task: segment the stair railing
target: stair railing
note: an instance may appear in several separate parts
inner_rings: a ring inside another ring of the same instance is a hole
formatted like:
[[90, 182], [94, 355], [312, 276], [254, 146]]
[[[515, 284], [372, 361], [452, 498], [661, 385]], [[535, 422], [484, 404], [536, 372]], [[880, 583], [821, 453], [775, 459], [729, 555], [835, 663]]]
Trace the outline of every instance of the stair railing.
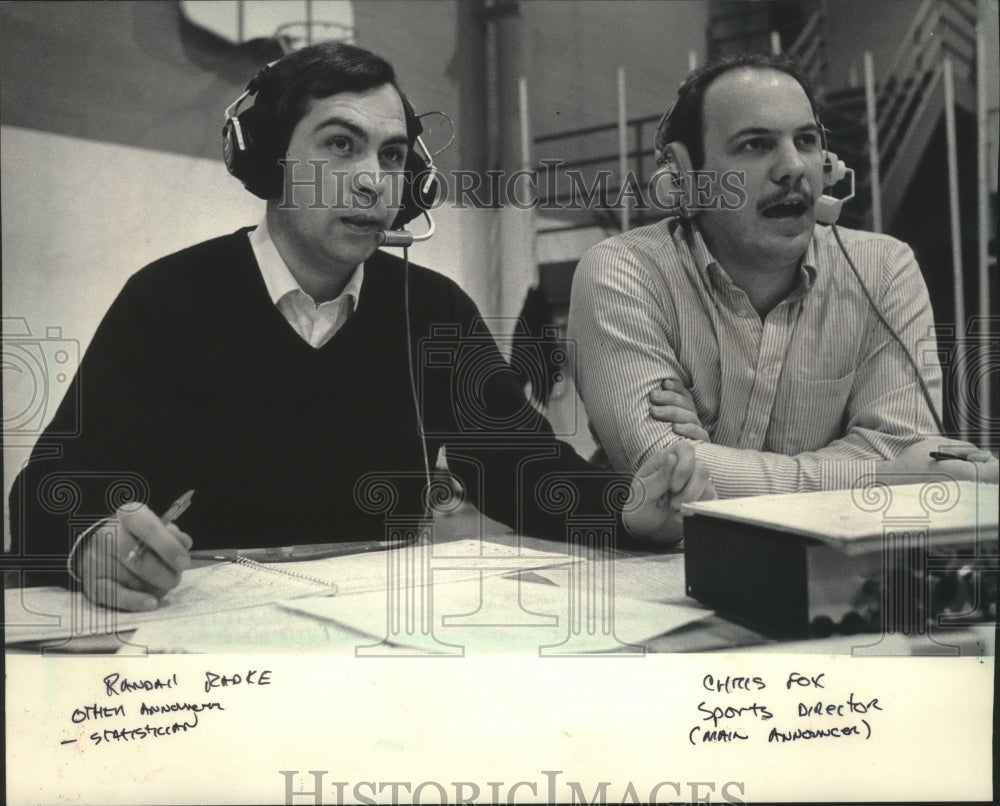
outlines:
[[792, 44], [785, 49], [785, 53], [795, 59], [796, 63], [809, 80], [813, 87], [820, 88], [824, 86], [827, 66], [826, 53], [826, 3], [822, 2], [809, 18]]
[[914, 119], [926, 104], [926, 94], [940, 82], [942, 57], [947, 53], [962, 63], [971, 78], [969, 63], [976, 56], [963, 53], [955, 39], [974, 40], [975, 14], [970, 17], [962, 5], [951, 0], [923, 0], [910, 26], [899, 47], [877, 95], [880, 160], [887, 171], [905, 134], [906, 125]]

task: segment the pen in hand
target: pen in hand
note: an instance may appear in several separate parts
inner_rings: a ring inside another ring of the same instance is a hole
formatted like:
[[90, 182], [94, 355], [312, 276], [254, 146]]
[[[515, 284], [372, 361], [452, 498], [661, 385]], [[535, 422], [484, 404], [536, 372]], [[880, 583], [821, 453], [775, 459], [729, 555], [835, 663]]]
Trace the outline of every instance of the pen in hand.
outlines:
[[[180, 517], [190, 505], [195, 490], [189, 490], [179, 497], [167, 510], [160, 518], [160, 522], [165, 526], [171, 525], [173, 521]], [[127, 556], [127, 563], [133, 563], [142, 558], [145, 554], [148, 548], [146, 543], [141, 542], [134, 546]]]

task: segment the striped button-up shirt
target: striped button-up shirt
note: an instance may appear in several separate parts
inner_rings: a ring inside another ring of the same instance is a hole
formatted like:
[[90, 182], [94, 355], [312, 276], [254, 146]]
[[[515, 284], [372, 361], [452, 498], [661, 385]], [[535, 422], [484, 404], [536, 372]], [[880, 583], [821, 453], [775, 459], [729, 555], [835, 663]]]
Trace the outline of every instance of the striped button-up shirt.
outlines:
[[[680, 438], [669, 423], [654, 420], [649, 413], [649, 395], [666, 378], [679, 379], [691, 393], [699, 418], [712, 443], [695, 442], [696, 455], [705, 463], [720, 497], [847, 488], [875, 470], [875, 461], [893, 457], [919, 439], [937, 433], [909, 361], [872, 308], [828, 227], [818, 226], [802, 260], [797, 287], [762, 319], [710, 253], [697, 227], [670, 220], [622, 234], [598, 244], [581, 260], [574, 279], [568, 335], [575, 348], [577, 384], [592, 424], [615, 469], [633, 472], [652, 452]], [[935, 349], [932, 313], [925, 284], [909, 246], [885, 235], [841, 229], [841, 237], [868, 290], [919, 366], [938, 411], [941, 405], [941, 374]]]

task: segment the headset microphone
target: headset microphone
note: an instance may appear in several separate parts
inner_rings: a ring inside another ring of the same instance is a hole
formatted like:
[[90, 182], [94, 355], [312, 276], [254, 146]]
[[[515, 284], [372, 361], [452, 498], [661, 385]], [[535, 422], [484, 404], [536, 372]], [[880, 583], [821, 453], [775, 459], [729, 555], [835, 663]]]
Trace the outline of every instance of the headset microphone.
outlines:
[[436, 228], [433, 220], [426, 210], [423, 214], [428, 224], [428, 229], [423, 233], [417, 235], [405, 230], [382, 230], [377, 233], [376, 237], [376, 241], [379, 246], [394, 247], [409, 247], [415, 242], [427, 241], [434, 233]]
[[824, 190], [829, 189], [845, 178], [849, 179], [850, 189], [848, 194], [840, 198], [825, 194], [821, 195], [815, 205], [816, 219], [817, 223], [828, 225], [835, 224], [838, 219], [844, 203], [855, 196], [855, 177], [853, 169], [847, 168], [843, 160], [839, 159], [835, 153], [826, 151], [824, 141], [824, 159], [823, 174]]
[[[403, 229], [383, 230], [377, 234], [376, 241], [379, 246], [396, 247], [408, 247], [414, 243], [427, 240], [434, 234], [436, 227], [428, 210], [437, 198], [440, 184], [440, 175], [433, 161], [434, 154], [430, 152], [419, 133], [414, 140], [414, 147], [419, 146], [423, 153], [422, 161], [425, 167], [420, 172], [422, 177], [418, 187], [415, 183], [416, 177], [410, 184], [409, 192], [418, 202], [403, 206], [415, 209], [427, 220], [428, 228], [423, 234], [415, 235]], [[397, 223], [405, 224], [414, 216], [403, 213], [397, 218]]]
[[405, 231], [400, 231], [382, 230], [377, 233], [376, 237], [376, 241], [379, 246], [398, 247], [408, 247], [413, 244], [416, 239], [413, 234]]

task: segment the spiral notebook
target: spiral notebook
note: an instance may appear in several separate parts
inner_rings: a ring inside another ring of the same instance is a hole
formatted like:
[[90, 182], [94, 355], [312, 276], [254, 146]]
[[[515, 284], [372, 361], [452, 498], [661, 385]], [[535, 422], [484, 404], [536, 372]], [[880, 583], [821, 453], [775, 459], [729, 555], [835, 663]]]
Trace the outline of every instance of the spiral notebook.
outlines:
[[[339, 566], [321, 561], [275, 565], [263, 564], [244, 557], [190, 569], [183, 574], [181, 582], [163, 598], [156, 610], [136, 613], [111, 610], [90, 602], [80, 593], [57, 587], [17, 588], [4, 591], [4, 622], [5, 644], [107, 634], [133, 629], [141, 624], [170, 619], [252, 607], [286, 599], [337, 594], [337, 586], [334, 576]], [[373, 556], [383, 568], [386, 559]]]
[[[5, 644], [56, 640], [82, 636], [101, 636], [134, 629], [141, 625], [260, 606], [293, 599], [385, 591], [390, 563], [396, 566], [402, 561], [398, 554], [408, 543], [381, 546], [388, 550], [323, 556], [323, 550], [307, 547], [300, 551], [268, 550], [256, 556], [276, 558], [271, 562], [259, 562], [243, 554], [229, 553], [224, 560], [186, 570], [179, 585], [164, 597], [155, 611], [134, 613], [111, 610], [92, 603], [81, 594], [55, 587], [11, 589], [4, 591]], [[458, 567], [454, 573], [460, 578], [477, 578], [484, 573], [498, 574], [514, 568], [540, 568], [577, 561], [560, 551], [521, 548], [517, 543], [501, 544], [481, 538], [464, 538], [436, 547], [445, 565]], [[301, 556], [320, 557], [286, 562]]]

